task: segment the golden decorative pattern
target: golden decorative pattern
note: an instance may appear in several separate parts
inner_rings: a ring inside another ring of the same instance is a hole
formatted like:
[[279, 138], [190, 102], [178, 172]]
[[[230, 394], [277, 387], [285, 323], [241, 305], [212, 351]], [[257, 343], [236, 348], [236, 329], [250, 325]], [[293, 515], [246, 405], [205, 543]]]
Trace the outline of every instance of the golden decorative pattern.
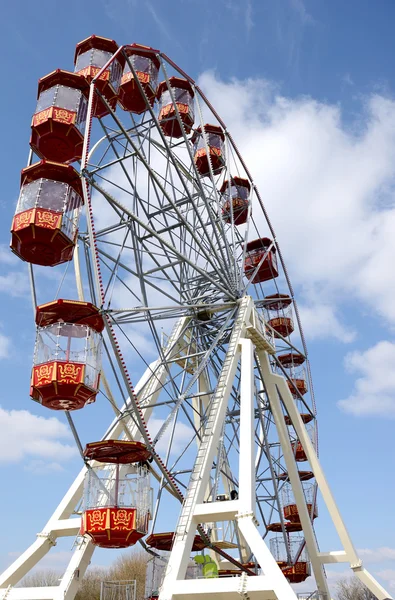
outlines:
[[51, 363], [52, 364], [45, 364], [34, 367], [34, 385], [44, 385], [50, 383], [53, 379], [54, 368], [55, 364]]
[[130, 510], [119, 509], [112, 509], [111, 512], [112, 521], [112, 525], [111, 530], [125, 530], [129, 531], [134, 529], [135, 510], [129, 511]]
[[52, 116], [52, 107], [51, 107], [41, 111], [33, 116], [33, 121], [32, 126], [35, 127], [41, 124], [47, 120]]
[[[172, 103], [170, 103], [162, 108], [158, 117], [159, 121], [164, 118], [165, 118], [171, 114], [174, 115], [175, 113], [175, 109]], [[189, 108], [188, 104], [176, 103], [178, 109], [181, 115], [182, 114], [188, 114], [189, 110]]]
[[56, 107], [54, 107], [53, 112], [53, 118], [57, 121], [66, 124], [74, 124], [76, 119], [76, 112], [70, 111], [69, 110]]
[[52, 106], [34, 115], [33, 118], [32, 126], [35, 127], [41, 124], [51, 118], [58, 122], [70, 125], [75, 123], [76, 117], [76, 112], [72, 111], [59, 107], [54, 107]]
[[60, 363], [58, 365], [58, 373], [59, 375], [57, 381], [60, 383], [79, 383], [81, 379], [82, 365], [76, 365], [72, 363], [68, 363], [64, 364]]
[[17, 231], [26, 227], [32, 222], [34, 209], [30, 209], [30, 210], [15, 215], [12, 230]]
[[106, 510], [102, 511], [98, 509], [94, 510], [86, 513], [87, 520], [89, 524], [87, 522], [87, 531], [104, 531], [106, 528], [106, 520], [107, 512]]
[[[101, 67], [89, 66], [76, 73], [79, 75], [86, 78], [86, 79], [91, 80], [98, 74], [101, 69]], [[108, 81], [110, 76], [110, 71], [111, 70], [107, 69], [100, 75], [99, 80], [104, 81]]]
[[46, 210], [36, 209], [35, 224], [41, 227], [51, 229], [56, 229], [60, 227], [61, 218], [61, 214]]

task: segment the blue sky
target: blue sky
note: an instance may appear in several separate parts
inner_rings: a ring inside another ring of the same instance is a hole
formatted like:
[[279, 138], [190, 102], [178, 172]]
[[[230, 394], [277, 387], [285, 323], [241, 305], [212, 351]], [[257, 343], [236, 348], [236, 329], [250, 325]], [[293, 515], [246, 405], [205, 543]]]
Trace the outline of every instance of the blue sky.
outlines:
[[[1, 31], [3, 92], [1, 96], [3, 191], [0, 199], [3, 217], [0, 232], [0, 300], [3, 306], [0, 319], [1, 421], [4, 432], [23, 420], [19, 433], [1, 444], [0, 469], [5, 484], [0, 501], [3, 517], [0, 550], [0, 568], [5, 566], [33, 540], [79, 469], [79, 462], [68, 448], [72, 443], [64, 426], [32, 417], [52, 417], [29, 400], [29, 382], [34, 330], [25, 266], [8, 253], [9, 229], [19, 188], [19, 172], [27, 160], [30, 120], [34, 107], [38, 78], [58, 67], [72, 70], [75, 43], [93, 33], [113, 38], [120, 43], [137, 42], [161, 49], [199, 82], [230, 128], [254, 174], [269, 209], [301, 303], [312, 364], [319, 415], [321, 459], [357, 547], [363, 549], [366, 564], [390, 586], [395, 586], [395, 547], [391, 522], [395, 485], [393, 480], [395, 407], [395, 335], [393, 253], [395, 157], [395, 81], [393, 73], [395, 4], [390, 0], [347, 0], [200, 0], [146, 1], [132, 0], [42, 1], [38, 4], [17, 0], [2, 7]], [[52, 459], [31, 454], [28, 439], [36, 432], [54, 442]], [[337, 545], [324, 517], [316, 526], [323, 548]], [[100, 411], [95, 415], [103, 431], [107, 423]], [[99, 562], [107, 560], [101, 552]]]

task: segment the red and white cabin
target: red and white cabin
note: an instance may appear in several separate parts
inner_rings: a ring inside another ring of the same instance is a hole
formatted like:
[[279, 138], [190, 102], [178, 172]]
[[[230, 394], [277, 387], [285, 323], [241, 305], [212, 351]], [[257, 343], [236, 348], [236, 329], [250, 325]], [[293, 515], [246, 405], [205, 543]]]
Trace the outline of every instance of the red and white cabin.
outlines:
[[88, 444], [84, 452], [85, 459], [96, 462], [88, 470], [85, 478], [84, 501], [84, 507], [80, 534], [89, 536], [95, 546], [106, 548], [126, 548], [132, 546], [147, 533], [152, 510], [152, 491], [150, 487], [150, 478], [147, 463], [152, 454], [143, 443], [135, 441], [115, 440], [106, 440]]
[[249, 199], [251, 186], [248, 180], [238, 177], [233, 177], [230, 181], [226, 180], [223, 183], [220, 189], [223, 203], [222, 206], [222, 214], [223, 218], [226, 223], [231, 223], [233, 214], [233, 221], [235, 225], [241, 225], [247, 222], [248, 215], [248, 211], [250, 203]]
[[[285, 483], [282, 489], [282, 501], [284, 518], [288, 520], [292, 523], [300, 524], [300, 518], [297, 505], [292, 487], [290, 483]], [[318, 515], [317, 501], [316, 496], [316, 485], [312, 483], [308, 483], [302, 482], [301, 484], [303, 489], [306, 505], [311, 519], [315, 519]]]
[[162, 81], [158, 86], [157, 97], [160, 103], [160, 110], [158, 119], [161, 127], [165, 135], [169, 137], [179, 138], [183, 135], [181, 127], [177, 117], [176, 106], [186, 134], [190, 134], [194, 121], [194, 92], [190, 83], [188, 80], [176, 77], [170, 77], [169, 82], [175, 101], [174, 105], [171, 94], [166, 81]]
[[279, 276], [277, 264], [276, 249], [269, 238], [260, 238], [255, 240], [251, 241], [246, 244], [246, 252], [244, 270], [246, 277], [250, 279], [252, 277], [251, 283], [255, 284], [270, 280]]
[[223, 169], [225, 165], [224, 134], [220, 126], [205, 124], [203, 130], [200, 125], [195, 131], [192, 137], [192, 142], [194, 146], [194, 161], [198, 171], [201, 176], [210, 176], [209, 160], [210, 160], [213, 173], [215, 175], [219, 174]]
[[11, 250], [22, 259], [33, 264], [44, 266], [54, 266], [71, 260], [78, 231], [78, 221], [83, 201], [81, 180], [76, 170], [70, 165], [56, 163], [44, 160], [21, 170], [21, 189], [11, 229]]
[[[118, 49], [118, 45], [114, 40], [94, 35], [92, 35], [77, 44], [76, 48], [74, 61], [75, 67], [74, 72], [89, 84], [90, 84], [115, 53]], [[96, 88], [105, 98], [114, 111], [118, 100], [118, 94], [125, 62], [125, 56], [120, 52], [112, 62], [101, 74], [99, 78], [96, 82]], [[93, 102], [93, 117], [103, 117], [111, 112], [100, 98], [99, 94], [95, 94]]]
[[[311, 574], [311, 567], [308, 556], [303, 537], [299, 535], [293, 535], [287, 534], [286, 542], [282, 534], [270, 539], [270, 549], [284, 575], [290, 583], [299, 583], [305, 581]], [[292, 562], [289, 565], [289, 557]]]
[[83, 408], [86, 404], [94, 402], [99, 388], [101, 361], [101, 333], [104, 327], [104, 321], [98, 309], [92, 303], [59, 299], [37, 307], [36, 312], [37, 331], [32, 374], [30, 396], [44, 406], [53, 410], [75, 410]]
[[119, 96], [118, 101], [123, 110], [131, 112], [136, 114], [140, 114], [147, 110], [147, 102], [140, 90], [129, 65], [130, 60], [140, 83], [147, 97], [149, 104], [153, 106], [156, 98], [158, 74], [160, 65], [160, 61], [156, 55], [160, 52], [149, 47], [137, 44], [133, 44], [125, 50], [128, 60], [126, 60], [119, 90]]
[[287, 337], [294, 331], [294, 327], [292, 315], [292, 299], [289, 295], [277, 293], [265, 297], [265, 302], [264, 307], [267, 314], [267, 322], [274, 331], [274, 337]]
[[52, 161], [62, 163], [69, 163], [81, 159], [84, 138], [83, 134], [85, 126], [89, 93], [89, 87], [84, 79], [73, 73], [57, 69], [39, 80], [37, 105], [33, 117], [31, 126], [32, 130], [30, 144], [33, 151], [40, 157]]

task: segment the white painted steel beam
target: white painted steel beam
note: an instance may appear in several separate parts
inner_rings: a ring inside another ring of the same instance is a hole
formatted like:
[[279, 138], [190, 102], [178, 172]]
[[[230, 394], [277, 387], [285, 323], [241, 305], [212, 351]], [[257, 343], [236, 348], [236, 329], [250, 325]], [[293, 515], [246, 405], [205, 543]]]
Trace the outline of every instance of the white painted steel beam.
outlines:
[[274, 591], [270, 588], [270, 583], [267, 578], [263, 576], [249, 577], [237, 576], [212, 579], [190, 580], [179, 580], [174, 583], [174, 587], [173, 600], [240, 600], [243, 598], [251, 600], [282, 600], [281, 596], [276, 595]]
[[205, 428], [191, 475], [190, 481], [178, 523], [175, 537], [159, 598], [161, 600], [170, 600], [173, 594], [175, 581], [184, 579], [196, 529], [196, 523], [194, 513], [197, 504], [202, 504], [209, 479], [213, 461], [220, 437], [230, 394], [237, 369], [240, 353], [239, 344], [241, 336], [245, 328], [251, 312], [252, 304], [251, 298], [246, 297], [241, 300], [226, 354], [217, 384], [217, 388], [211, 399], [211, 405]]
[[[250, 298], [248, 304], [241, 304], [215, 394], [219, 395], [216, 404], [214, 395], [208, 420], [200, 447], [204, 452], [198, 454], [191, 477], [191, 481], [177, 527], [177, 534], [169, 560], [159, 598], [163, 600], [186, 600], [196, 598], [225, 600], [244, 598], [261, 600], [265, 598], [278, 598], [282, 600], [296, 600], [296, 595], [259, 533], [255, 516], [256, 486], [255, 476], [254, 411], [254, 364], [253, 345], [251, 339], [243, 338], [251, 313]], [[188, 581], [184, 579], [197, 523], [220, 520], [224, 518], [236, 520], [241, 535], [255, 556], [263, 571], [265, 576], [247, 576], [244, 572], [237, 577], [219, 578]], [[239, 499], [234, 501], [202, 503], [203, 493], [209, 479], [211, 466], [220, 435], [222, 422], [225, 417], [229, 394], [239, 359], [241, 355], [240, 418], [239, 492]]]
[[280, 400], [276, 386], [281, 386], [281, 396], [286, 395], [288, 401], [289, 397], [296, 410], [296, 404], [283, 377], [273, 374], [267, 353], [259, 350], [258, 357], [263, 377], [265, 387], [281, 445], [284, 458], [286, 465], [289, 478], [297, 506], [309, 556], [319, 592], [326, 598], [330, 598], [330, 594], [323, 566], [317, 555], [319, 551], [309, 512], [307, 506], [288, 432], [281, 406]]
[[337, 563], [341, 563], [348, 562], [348, 558], [346, 553], [343, 549], [343, 551], [320, 552], [319, 551], [318, 556], [318, 557], [321, 561], [324, 564]]
[[223, 501], [202, 503], [196, 504], [194, 512], [194, 521], [197, 523], [205, 523], [213, 521], [216, 519], [220, 521], [223, 520], [233, 520], [235, 517], [239, 509], [239, 500], [227, 501]]
[[[13, 588], [8, 591], [6, 598], [8, 600], [52, 600], [56, 598], [56, 594], [58, 590], [58, 586], [49, 586], [45, 587], [37, 587], [17, 588]], [[0, 594], [0, 598], [2, 597]]]
[[[388, 593], [367, 570], [363, 568], [362, 562], [357, 553], [325, 476], [316, 452], [285, 379], [271, 371], [268, 359], [263, 353], [259, 353], [259, 358], [264, 375], [265, 385], [270, 388], [269, 399], [273, 412], [283, 449], [289, 475], [298, 508], [311, 562], [318, 587], [322, 586], [319, 575], [321, 569], [317, 569], [317, 561], [322, 565], [315, 538], [311, 539], [311, 529], [306, 522], [306, 503], [303, 508], [298, 487], [301, 487], [299, 477], [295, 475], [292, 463], [287, 457], [289, 453], [286, 449], [290, 444], [288, 434], [284, 446], [281, 437], [283, 437], [281, 433], [285, 428], [279, 397], [274, 388], [277, 388], [297, 435], [302, 445], [330, 516], [342, 544], [351, 568], [356, 576], [360, 579], [379, 600], [392, 598]], [[326, 585], [326, 578], [322, 577]], [[292, 467], [290, 471], [288, 464]]]

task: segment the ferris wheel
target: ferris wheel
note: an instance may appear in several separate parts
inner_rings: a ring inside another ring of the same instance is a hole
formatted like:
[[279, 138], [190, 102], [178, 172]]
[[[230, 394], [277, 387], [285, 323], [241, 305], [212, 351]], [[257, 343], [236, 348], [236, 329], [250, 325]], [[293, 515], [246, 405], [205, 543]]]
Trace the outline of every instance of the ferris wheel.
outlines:
[[[161, 51], [137, 44], [119, 46], [111, 40], [93, 35], [76, 45], [74, 72], [56, 70], [39, 80], [37, 105], [32, 122], [29, 163], [22, 171], [20, 194], [12, 226], [11, 248], [30, 268], [37, 331], [30, 396], [47, 410], [64, 411], [81, 455], [83, 468], [36, 540], [0, 577], [0, 599], [73, 599], [96, 547], [124, 548], [139, 544], [148, 552], [146, 600], [210, 598], [296, 598], [292, 585], [314, 575], [318, 594], [330, 599], [324, 563], [347, 562], [380, 600], [390, 596], [364, 569], [348, 534], [317, 458], [316, 408], [305, 343], [293, 292], [275, 234], [256, 186], [227, 127], [195, 82]], [[75, 539], [70, 562], [58, 586], [47, 588], [14, 587], [63, 536]], [[334, 552], [320, 552], [314, 530], [318, 487], [344, 548]], [[87, 441], [76, 424], [75, 411], [92, 421], [99, 406], [107, 405], [113, 416], [103, 423], [103, 439]], [[52, 288], [42, 279], [42, 268], [53, 269]]]

